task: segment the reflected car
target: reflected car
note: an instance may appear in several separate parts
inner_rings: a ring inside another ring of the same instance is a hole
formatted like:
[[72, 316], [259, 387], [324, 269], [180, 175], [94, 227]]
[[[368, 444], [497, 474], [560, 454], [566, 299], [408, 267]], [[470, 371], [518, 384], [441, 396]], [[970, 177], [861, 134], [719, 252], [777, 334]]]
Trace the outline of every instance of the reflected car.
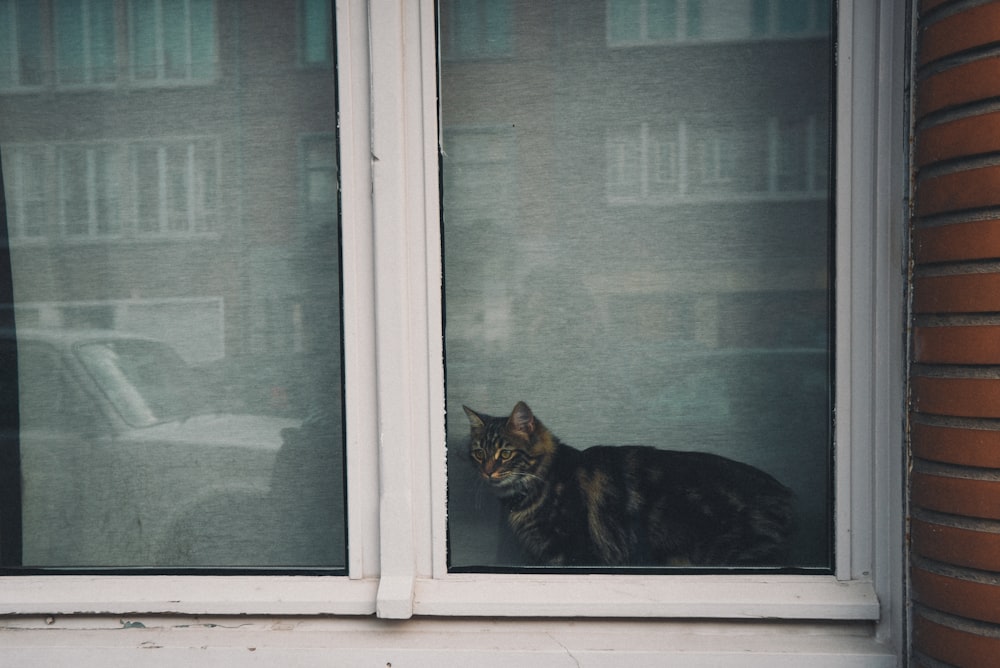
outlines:
[[[172, 347], [159, 340], [109, 331], [17, 330], [22, 496], [22, 563], [23, 567], [100, 568], [213, 566], [218, 567], [265, 567], [295, 564], [335, 566], [344, 559], [328, 539], [320, 550], [289, 552], [289, 500], [306, 494], [294, 472], [275, 477], [275, 469], [285, 442], [301, 443], [302, 422], [289, 418], [228, 412], [226, 399], [215, 394], [207, 378], [188, 365]], [[328, 453], [321, 483], [336, 491], [340, 482], [338, 444], [320, 437], [308, 440]], [[342, 514], [328, 502], [320, 511], [322, 532], [343, 521]]]

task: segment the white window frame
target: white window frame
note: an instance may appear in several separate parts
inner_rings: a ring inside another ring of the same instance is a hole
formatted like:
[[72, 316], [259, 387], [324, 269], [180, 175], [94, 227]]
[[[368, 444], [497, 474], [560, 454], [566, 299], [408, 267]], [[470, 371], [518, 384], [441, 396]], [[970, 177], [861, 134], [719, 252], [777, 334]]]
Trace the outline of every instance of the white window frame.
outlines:
[[21, 576], [1, 578], [0, 615], [111, 614], [271, 615], [376, 615], [381, 618], [439, 617], [550, 618], [763, 619], [856, 622], [874, 630], [873, 638], [899, 649], [903, 615], [902, 456], [903, 377], [903, 256], [901, 245], [906, 153], [902, 80], [906, 18], [904, 0], [841, 0], [837, 97], [837, 124], [836, 347], [836, 547], [834, 575], [599, 575], [451, 574], [446, 567], [446, 494], [439, 215], [437, 63], [434, 1], [337, 0], [343, 253], [349, 576]]

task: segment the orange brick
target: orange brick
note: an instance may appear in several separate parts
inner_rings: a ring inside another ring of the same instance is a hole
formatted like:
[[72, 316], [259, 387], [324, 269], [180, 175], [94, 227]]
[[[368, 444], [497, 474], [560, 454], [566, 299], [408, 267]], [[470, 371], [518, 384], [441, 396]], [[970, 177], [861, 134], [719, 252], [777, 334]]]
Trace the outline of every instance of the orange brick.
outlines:
[[914, 456], [928, 460], [959, 465], [988, 468], [1000, 468], [1000, 431], [923, 424], [915, 421], [911, 427], [911, 445]]
[[913, 630], [913, 641], [915, 649], [935, 659], [946, 662], [950, 665], [958, 665], [968, 668], [996, 668], [997, 657], [1000, 656], [1000, 637], [992, 637], [950, 627], [930, 620], [918, 612], [914, 615]]
[[911, 538], [914, 552], [925, 557], [938, 561], [965, 567], [990, 571], [1000, 571], [1000, 534], [942, 525], [915, 519], [911, 522]]
[[[916, 194], [917, 201], [916, 210], [918, 217], [1000, 205], [1000, 166], [990, 166], [951, 173], [920, 181], [917, 187]], [[1000, 78], [1000, 68], [996, 74]]]
[[921, 66], [949, 55], [980, 46], [1000, 41], [1000, 4], [985, 4], [962, 11], [933, 23], [921, 33], [918, 52], [918, 62]]
[[916, 567], [911, 570], [913, 590], [918, 601], [933, 608], [971, 619], [993, 623], [1000, 623], [1000, 585], [977, 582], [939, 574]]
[[921, 472], [914, 472], [911, 477], [911, 498], [913, 505], [935, 511], [984, 519], [1000, 519], [1000, 482], [996, 481], [939, 476]]
[[922, 118], [936, 111], [994, 97], [1000, 96], [1000, 57], [991, 57], [962, 64], [933, 75], [918, 83], [916, 94], [917, 117]]
[[967, 313], [1000, 312], [1000, 274], [991, 273], [969, 274], [919, 277], [914, 280], [914, 308], [916, 313]]
[[912, 402], [915, 412], [945, 416], [968, 417], [1000, 418], [1000, 379], [986, 378], [960, 378], [919, 376], [912, 379]]
[[[919, 168], [938, 161], [994, 152], [1000, 150], [1000, 111], [963, 118], [949, 122], [931, 126], [921, 131], [916, 146], [915, 161]], [[997, 5], [997, 13], [1000, 15], [1000, 5]], [[1000, 17], [998, 18], [998, 31], [1000, 31]]]
[[918, 264], [953, 261], [1000, 258], [1000, 220], [984, 220], [964, 223], [916, 229], [913, 233], [913, 249], [914, 259]]
[[937, 326], [933, 327], [915, 327], [914, 332], [914, 358], [916, 362], [932, 364], [946, 364], [983, 365], [1000, 364], [1000, 326]]

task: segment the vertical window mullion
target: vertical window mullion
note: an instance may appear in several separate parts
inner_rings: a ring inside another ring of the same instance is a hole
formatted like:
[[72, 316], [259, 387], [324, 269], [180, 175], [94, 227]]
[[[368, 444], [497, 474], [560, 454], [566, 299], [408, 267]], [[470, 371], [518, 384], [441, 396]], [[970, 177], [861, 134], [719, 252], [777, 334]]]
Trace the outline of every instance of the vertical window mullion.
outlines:
[[196, 223], [198, 213], [200, 213], [200, 208], [197, 204], [197, 180], [196, 176], [197, 172], [195, 146], [195, 141], [190, 141], [186, 147], [185, 176], [186, 186], [185, 191], [187, 228], [186, 232], [191, 233], [198, 231], [198, 227]]
[[413, 460], [419, 437], [410, 427], [413, 417], [410, 336], [409, 319], [415, 306], [408, 297], [407, 273], [411, 268], [410, 247], [415, 233], [409, 222], [413, 213], [406, 200], [407, 159], [406, 110], [398, 101], [407, 99], [404, 90], [404, 52], [412, 43], [400, 40], [406, 16], [403, 4], [384, 0], [369, 2], [371, 69], [372, 157], [375, 284], [376, 350], [378, 406], [380, 577], [376, 606], [379, 617], [406, 618], [412, 616], [415, 579], [416, 575]]
[[87, 216], [86, 227], [88, 236], [96, 236], [98, 232], [97, 227], [98, 212], [97, 209], [97, 178], [98, 166], [97, 162], [98, 156], [98, 149], [92, 146], [87, 148], [85, 152], [87, 173], [85, 182], [86, 186], [86, 198]]
[[169, 162], [168, 147], [162, 144], [156, 147], [157, 171], [157, 228], [157, 233], [161, 234], [169, 231], [170, 210], [169, 191]]

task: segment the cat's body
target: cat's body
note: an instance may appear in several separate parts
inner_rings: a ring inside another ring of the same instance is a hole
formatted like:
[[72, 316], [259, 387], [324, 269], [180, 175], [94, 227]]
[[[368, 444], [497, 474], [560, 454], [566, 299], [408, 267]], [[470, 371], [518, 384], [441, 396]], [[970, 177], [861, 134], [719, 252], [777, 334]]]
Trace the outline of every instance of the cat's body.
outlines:
[[533, 414], [526, 404], [519, 402], [509, 418], [488, 416], [464, 407], [471, 424], [470, 454], [480, 474], [501, 500], [508, 523], [524, 553], [533, 564], [555, 566], [786, 566], [788, 541], [793, 531], [792, 493], [769, 475], [749, 465], [707, 453], [671, 451], [644, 446], [596, 446], [580, 451], [560, 442]]

